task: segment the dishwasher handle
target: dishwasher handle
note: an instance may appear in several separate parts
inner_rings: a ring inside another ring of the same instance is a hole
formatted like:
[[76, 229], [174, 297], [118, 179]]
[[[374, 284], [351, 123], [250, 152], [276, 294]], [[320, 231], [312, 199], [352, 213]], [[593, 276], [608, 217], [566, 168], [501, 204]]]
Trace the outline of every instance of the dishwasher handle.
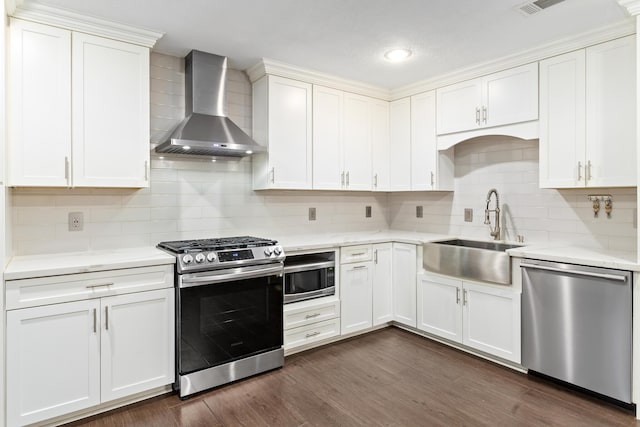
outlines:
[[556, 272], [578, 275], [593, 277], [616, 281], [625, 282], [627, 281], [627, 276], [602, 273], [597, 273], [577, 270], [571, 269], [564, 269], [555, 267], [533, 264], [521, 263], [520, 266], [522, 268], [528, 268]]

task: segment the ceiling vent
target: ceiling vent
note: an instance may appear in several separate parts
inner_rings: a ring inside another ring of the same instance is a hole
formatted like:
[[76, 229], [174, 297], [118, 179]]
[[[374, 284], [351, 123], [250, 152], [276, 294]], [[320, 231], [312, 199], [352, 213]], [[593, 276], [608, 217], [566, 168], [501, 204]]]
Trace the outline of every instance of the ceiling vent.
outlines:
[[516, 7], [516, 8], [522, 15], [529, 16], [535, 14], [556, 4], [563, 2], [565, 0], [537, 0], [532, 2], [528, 2]]

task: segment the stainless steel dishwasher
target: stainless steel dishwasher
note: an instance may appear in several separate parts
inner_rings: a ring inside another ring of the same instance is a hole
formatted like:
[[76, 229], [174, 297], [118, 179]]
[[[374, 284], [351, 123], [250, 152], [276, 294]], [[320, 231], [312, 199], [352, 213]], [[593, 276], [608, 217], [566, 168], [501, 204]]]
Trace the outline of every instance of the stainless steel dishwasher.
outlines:
[[631, 403], [632, 359], [632, 274], [625, 271], [526, 259], [521, 263], [523, 291], [522, 296], [522, 365], [528, 369], [575, 385], [625, 403]]

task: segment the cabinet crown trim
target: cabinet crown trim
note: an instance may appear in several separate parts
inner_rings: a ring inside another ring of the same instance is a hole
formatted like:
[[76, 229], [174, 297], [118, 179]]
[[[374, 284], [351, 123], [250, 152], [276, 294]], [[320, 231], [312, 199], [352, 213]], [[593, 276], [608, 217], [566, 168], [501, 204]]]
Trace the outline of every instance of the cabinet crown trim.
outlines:
[[386, 101], [390, 101], [390, 91], [385, 88], [367, 84], [353, 80], [341, 78], [336, 76], [308, 69], [266, 58], [262, 58], [260, 62], [246, 70], [247, 73], [252, 83], [256, 81], [265, 75], [274, 75], [341, 90], [375, 98]]
[[[476, 78], [562, 54], [636, 33], [636, 26], [634, 18], [628, 18], [618, 23], [606, 26], [590, 31], [551, 42], [528, 50], [464, 68], [442, 75], [420, 81], [391, 90], [390, 97], [394, 100]], [[622, 2], [640, 2], [640, 0], [618, 0]], [[640, 4], [637, 9], [637, 13], [640, 14]]]
[[115, 22], [84, 15], [71, 11], [48, 6], [40, 4], [19, 4], [12, 14], [13, 17], [43, 24], [51, 25], [69, 30], [76, 31], [129, 43], [140, 45], [151, 49], [155, 44], [163, 35], [163, 33], [151, 30], [137, 28]]
[[442, 135], [437, 137], [437, 149], [440, 151], [449, 149], [455, 145], [478, 137], [487, 136], [507, 136], [519, 138], [525, 140], [539, 139], [539, 120], [532, 121], [493, 127]]
[[629, 14], [633, 16], [638, 15], [640, 15], [640, 0], [618, 0], [619, 5], [627, 10]]

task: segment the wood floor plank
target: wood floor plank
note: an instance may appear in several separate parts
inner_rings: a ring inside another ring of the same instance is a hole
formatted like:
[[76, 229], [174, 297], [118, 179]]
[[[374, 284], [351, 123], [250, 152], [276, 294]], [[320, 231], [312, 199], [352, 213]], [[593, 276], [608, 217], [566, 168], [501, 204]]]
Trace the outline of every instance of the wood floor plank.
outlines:
[[640, 426], [632, 412], [590, 396], [509, 369], [397, 328], [388, 328], [347, 340], [287, 357], [284, 368], [211, 390], [182, 401], [175, 395], [168, 395], [76, 422], [73, 426], [109, 427], [126, 426], [213, 426], [217, 427], [252, 426], [522, 426]]

